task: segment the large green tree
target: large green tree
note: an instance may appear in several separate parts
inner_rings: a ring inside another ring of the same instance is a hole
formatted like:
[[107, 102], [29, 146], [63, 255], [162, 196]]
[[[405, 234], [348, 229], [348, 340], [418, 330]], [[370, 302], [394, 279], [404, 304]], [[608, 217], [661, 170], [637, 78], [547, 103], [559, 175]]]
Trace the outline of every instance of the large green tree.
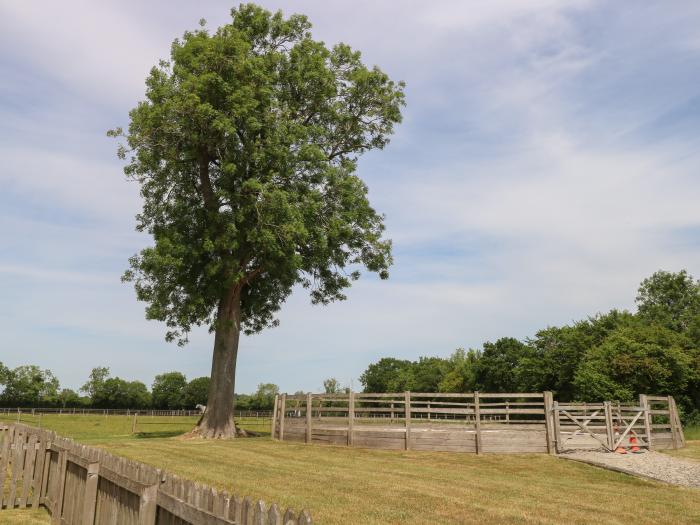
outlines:
[[172, 44], [170, 61], [160, 61], [147, 78], [146, 99], [131, 111], [128, 132], [117, 129], [109, 134], [127, 138], [118, 154], [130, 158], [125, 173], [140, 184], [144, 205], [136, 229], [152, 234], [155, 244], [132, 258], [124, 279], [134, 283], [138, 299], [147, 302], [146, 318], [164, 321], [169, 328], [166, 338], [184, 344], [193, 326], [206, 325], [215, 333], [208, 407], [196, 430], [206, 437], [235, 436], [232, 405], [240, 331], [251, 334], [277, 323], [275, 315], [296, 284], [309, 289], [313, 304], [345, 299], [343, 291], [358, 277], [362, 266], [386, 279], [391, 260], [390, 241], [383, 239], [383, 218], [369, 204], [366, 186], [356, 173], [358, 155], [387, 144], [404, 102], [403, 84], [394, 82], [378, 68], [365, 67], [359, 53], [342, 43], [331, 48], [311, 38], [309, 20], [300, 14], [286, 18], [249, 3], [231, 11], [231, 22], [211, 33], [203, 25]]

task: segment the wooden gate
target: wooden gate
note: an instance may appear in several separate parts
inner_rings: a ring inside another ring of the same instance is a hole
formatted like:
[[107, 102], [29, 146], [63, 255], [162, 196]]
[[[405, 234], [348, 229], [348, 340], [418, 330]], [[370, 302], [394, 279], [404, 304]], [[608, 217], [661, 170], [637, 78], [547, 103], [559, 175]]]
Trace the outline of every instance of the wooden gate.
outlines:
[[[630, 404], [607, 402], [594, 404], [586, 403], [573, 403], [561, 404], [554, 402], [552, 407], [557, 452], [582, 449], [603, 449], [614, 452], [619, 446], [628, 447], [634, 445], [649, 449], [651, 444], [651, 424], [650, 411], [646, 403]], [[645, 401], [642, 396], [639, 401]]]

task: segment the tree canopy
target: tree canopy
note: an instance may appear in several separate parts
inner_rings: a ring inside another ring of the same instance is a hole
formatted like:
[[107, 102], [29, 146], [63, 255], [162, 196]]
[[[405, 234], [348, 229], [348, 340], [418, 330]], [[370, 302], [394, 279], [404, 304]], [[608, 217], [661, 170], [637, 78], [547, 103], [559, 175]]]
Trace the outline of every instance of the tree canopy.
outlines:
[[173, 42], [170, 59], [153, 68], [146, 82], [146, 99], [131, 111], [128, 131], [114, 130], [109, 134], [126, 137], [126, 145], [119, 148], [119, 155], [129, 160], [124, 172], [140, 185], [144, 208], [137, 218], [137, 229], [151, 234], [155, 243], [132, 258], [123, 279], [134, 283], [138, 299], [147, 303], [146, 317], [167, 323], [166, 339], [184, 344], [192, 327], [204, 325], [216, 333], [208, 409], [201, 424], [204, 435], [227, 436], [232, 432], [231, 411], [222, 409], [232, 397], [240, 330], [251, 335], [277, 323], [276, 313], [297, 284], [309, 290], [313, 304], [345, 299], [344, 291], [359, 275], [362, 266], [386, 279], [391, 261], [391, 243], [383, 237], [383, 217], [369, 205], [366, 186], [356, 173], [358, 156], [371, 149], [383, 148], [401, 117], [400, 109], [404, 102], [403, 84], [395, 82], [378, 68], [363, 65], [360, 53], [341, 43], [330, 48], [311, 37], [309, 20], [303, 15], [284, 16], [248, 3], [231, 10], [231, 22], [211, 32], [204, 25]]

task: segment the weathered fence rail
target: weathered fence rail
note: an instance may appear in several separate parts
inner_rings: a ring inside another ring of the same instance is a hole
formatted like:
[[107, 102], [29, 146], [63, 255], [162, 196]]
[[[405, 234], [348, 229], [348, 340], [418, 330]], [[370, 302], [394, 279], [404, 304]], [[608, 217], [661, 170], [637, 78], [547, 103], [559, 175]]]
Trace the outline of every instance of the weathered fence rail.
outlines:
[[276, 504], [267, 506], [264, 502], [216, 491], [209, 487], [189, 481], [151, 466], [114, 456], [100, 449], [79, 444], [48, 431], [19, 424], [0, 425], [0, 509], [45, 507], [51, 515], [51, 523], [65, 525], [100, 525], [117, 523], [121, 525], [306, 525], [313, 523], [307, 511], [297, 513], [288, 508], [284, 514]]
[[560, 405], [554, 401], [551, 392], [529, 393], [357, 393], [351, 392], [347, 394], [328, 394], [281, 395], [276, 398], [272, 418], [272, 437], [281, 440], [371, 448], [482, 453], [486, 452], [555, 453], [570, 449], [627, 446], [633, 441], [645, 448], [677, 448], [684, 445], [683, 433], [674, 400], [669, 396], [640, 396], [639, 403], [625, 404], [609, 402], [597, 404], [569, 403]]

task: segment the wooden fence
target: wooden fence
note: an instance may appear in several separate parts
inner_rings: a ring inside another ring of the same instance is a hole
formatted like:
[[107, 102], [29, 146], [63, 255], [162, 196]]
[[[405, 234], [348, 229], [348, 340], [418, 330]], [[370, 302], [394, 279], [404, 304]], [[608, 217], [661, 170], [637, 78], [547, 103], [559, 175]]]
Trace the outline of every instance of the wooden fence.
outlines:
[[19, 424], [0, 425], [0, 509], [45, 507], [50, 514], [52, 523], [64, 525], [155, 525], [309, 525], [313, 522], [307, 512], [296, 513], [289, 509], [283, 513], [275, 503], [269, 507], [263, 502], [228, 494], [181, 478], [151, 466], [114, 456], [101, 449], [78, 444], [51, 432]]
[[613, 403], [557, 405], [551, 392], [529, 393], [357, 393], [351, 392], [347, 394], [328, 394], [281, 395], [276, 398], [272, 418], [272, 437], [278, 440], [384, 449], [446, 451], [481, 453], [558, 453], [569, 449], [629, 446], [631, 439], [646, 448], [677, 448], [684, 445], [682, 429], [673, 398], [642, 395], [638, 404]]

